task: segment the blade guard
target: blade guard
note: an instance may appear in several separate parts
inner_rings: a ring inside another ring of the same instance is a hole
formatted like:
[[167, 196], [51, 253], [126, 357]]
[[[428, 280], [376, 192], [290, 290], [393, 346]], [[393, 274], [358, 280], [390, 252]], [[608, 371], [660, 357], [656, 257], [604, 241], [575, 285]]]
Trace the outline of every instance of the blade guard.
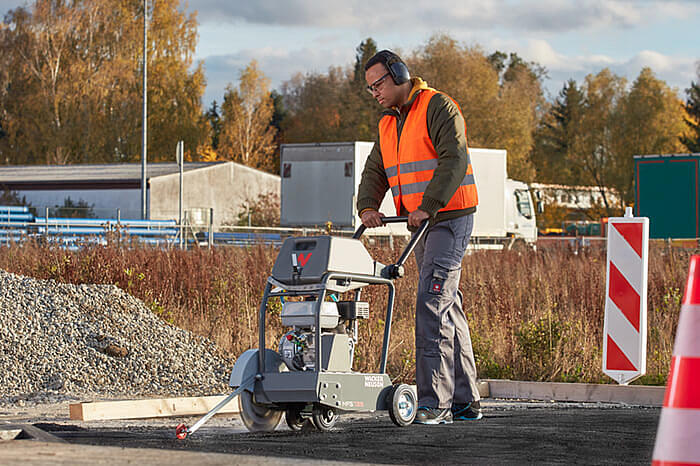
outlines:
[[[258, 374], [258, 349], [249, 349], [239, 356], [235, 363], [229, 379], [229, 386], [233, 388], [238, 388], [245, 381]], [[266, 372], [273, 372], [277, 373], [289, 370], [288, 369], [278, 353], [270, 349], [265, 348], [265, 368]], [[245, 390], [252, 391], [252, 384], [250, 388]]]

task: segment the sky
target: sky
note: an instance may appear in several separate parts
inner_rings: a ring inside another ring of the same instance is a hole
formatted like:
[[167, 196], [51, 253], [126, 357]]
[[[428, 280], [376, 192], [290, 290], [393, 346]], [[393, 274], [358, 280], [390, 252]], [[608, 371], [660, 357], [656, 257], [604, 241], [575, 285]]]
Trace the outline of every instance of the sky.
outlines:
[[[194, 60], [203, 62], [207, 80], [203, 103], [207, 108], [213, 100], [221, 103], [227, 83], [236, 86], [241, 70], [254, 58], [276, 89], [297, 73], [323, 73], [331, 66], [346, 66], [354, 63], [355, 48], [368, 37], [374, 38], [380, 49], [387, 48], [407, 54], [426, 43], [433, 34], [445, 33], [464, 45], [479, 46], [488, 54], [498, 50], [508, 53], [515, 52], [525, 60], [537, 62], [548, 70], [548, 77], [544, 83], [549, 98], [555, 97], [566, 80], [573, 78], [580, 83], [587, 74], [596, 73], [606, 67], [633, 82], [643, 67], [648, 66], [684, 98], [684, 90], [699, 79], [696, 71], [700, 61], [700, 0], [648, 0], [630, 1], [608, 0], [556, 0], [538, 1], [516, 0], [383, 0], [188, 0], [187, 11], [197, 11], [199, 39]], [[26, 2], [22, 0], [0, 0], [0, 15]]]

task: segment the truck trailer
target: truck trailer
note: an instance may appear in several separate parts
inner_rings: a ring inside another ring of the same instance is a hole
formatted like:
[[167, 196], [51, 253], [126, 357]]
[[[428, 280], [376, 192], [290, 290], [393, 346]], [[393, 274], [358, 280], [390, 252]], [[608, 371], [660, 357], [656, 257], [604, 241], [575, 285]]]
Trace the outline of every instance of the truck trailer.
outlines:
[[[354, 230], [361, 224], [356, 207], [357, 194], [363, 168], [373, 146], [372, 142], [342, 142], [328, 143], [282, 144], [281, 149], [281, 225], [293, 227], [306, 226], [322, 226], [330, 222], [337, 228]], [[484, 248], [495, 248], [510, 247], [518, 243], [533, 244], [537, 240], [536, 207], [527, 184], [507, 178], [505, 150], [469, 148], [470, 156], [474, 170], [479, 199], [472, 236], [472, 246]], [[383, 227], [368, 230], [365, 234], [380, 235], [410, 235], [404, 224], [391, 224]], [[397, 215], [389, 190], [380, 206], [380, 211], [388, 216]]]
[[675, 239], [693, 239], [700, 238], [700, 199], [699, 195], [700, 153], [688, 154], [656, 155], [642, 155], [634, 156], [635, 174], [635, 215], [650, 218], [650, 238]]

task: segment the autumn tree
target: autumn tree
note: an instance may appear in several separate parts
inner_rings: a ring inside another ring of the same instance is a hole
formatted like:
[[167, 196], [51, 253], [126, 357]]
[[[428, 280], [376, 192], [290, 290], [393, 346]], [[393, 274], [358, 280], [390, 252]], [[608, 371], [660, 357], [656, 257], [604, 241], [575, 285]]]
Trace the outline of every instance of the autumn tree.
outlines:
[[[623, 207], [634, 201], [633, 182], [633, 155], [679, 152], [681, 148], [679, 137], [684, 131], [682, 106], [674, 90], [655, 77], [650, 68], [644, 68], [629, 89], [625, 79], [615, 75], [608, 69], [586, 76], [584, 83], [579, 89], [573, 81], [567, 83], [538, 128], [533, 156], [543, 181], [565, 184], [591, 185], [597, 186], [602, 197], [601, 210], [609, 216], [621, 213]], [[620, 197], [622, 204], [613, 201], [607, 188], [611, 188]]]
[[374, 97], [366, 91], [365, 66], [368, 60], [378, 52], [377, 43], [371, 38], [367, 38], [356, 47], [352, 78], [349, 82], [346, 97], [341, 101], [347, 104], [342, 118], [346, 121], [346, 125], [355, 135], [354, 139], [359, 140], [374, 141], [377, 136], [377, 126], [379, 114]]
[[372, 141], [377, 138], [377, 124], [380, 111], [372, 96], [366, 92], [366, 83], [364, 77], [364, 65], [377, 51], [377, 44], [372, 38], [368, 38], [356, 47], [355, 61], [352, 67], [330, 67], [326, 73], [311, 73], [304, 75], [298, 74], [283, 84], [282, 92], [288, 116], [283, 124], [285, 142], [329, 142], [363, 140]]
[[619, 179], [619, 175], [615, 172], [616, 160], [615, 150], [617, 133], [615, 125], [618, 115], [618, 105], [624, 96], [626, 84], [626, 80], [614, 74], [607, 68], [594, 75], [589, 75], [585, 77], [584, 90], [586, 97], [585, 110], [580, 118], [578, 126], [578, 143], [569, 160], [582, 174], [582, 184], [599, 186], [604, 205], [610, 216], [618, 206], [613, 204], [604, 188], [611, 187], [615, 179]]
[[583, 113], [585, 101], [584, 91], [577, 85], [575, 80], [571, 79], [566, 82], [549, 110], [540, 121], [534, 137], [535, 141], [532, 155], [532, 159], [537, 171], [537, 178], [538, 182], [571, 185], [582, 184], [581, 164], [570, 163], [572, 159], [578, 151], [581, 140], [579, 127]]
[[611, 186], [618, 190], [627, 205], [634, 202], [633, 181], [634, 166], [633, 155], [678, 153], [684, 150], [680, 137], [686, 133], [683, 104], [677, 96], [677, 92], [655, 76], [650, 68], [643, 68], [629, 90], [620, 103], [620, 110], [613, 129], [615, 136], [615, 157], [613, 166], [614, 176]]
[[193, 59], [198, 38], [196, 13], [185, 14], [185, 9], [180, 0], [154, 0], [152, 4], [151, 22], [149, 26], [149, 129], [149, 156], [155, 161], [167, 161], [174, 160], [175, 143], [180, 140], [184, 141], [186, 150], [192, 151], [205, 145], [208, 139], [208, 126], [202, 111], [202, 104], [201, 100], [206, 84], [202, 62], [193, 67]]
[[222, 107], [221, 128], [218, 151], [224, 159], [235, 161], [262, 170], [273, 171], [275, 166], [273, 158], [275, 151], [274, 141], [276, 130], [271, 124], [274, 111], [273, 99], [269, 90], [269, 80], [259, 69], [257, 62], [253, 59], [241, 73], [238, 87], [234, 88], [231, 84], [227, 85]]
[[700, 62], [697, 67], [697, 73], [698, 81], [692, 82], [690, 88], [686, 89], [687, 100], [685, 104], [685, 109], [688, 115], [685, 119], [685, 122], [688, 127], [688, 134], [681, 135], [681, 141], [689, 151], [695, 153], [700, 152]]
[[470, 47], [461, 45], [453, 38], [442, 34], [431, 37], [425, 45], [417, 50], [408, 59], [413, 74], [422, 77], [430, 86], [447, 93], [460, 105], [466, 120], [469, 146], [506, 149], [508, 153], [508, 169], [510, 176], [528, 181], [534, 179], [535, 171], [529, 157], [533, 142], [533, 132], [539, 120], [538, 112], [544, 103], [541, 85], [541, 70], [521, 60], [514, 54], [507, 56], [500, 52], [488, 58], [478, 46]]
[[344, 118], [344, 106], [342, 102], [350, 75], [349, 71], [338, 67], [331, 67], [326, 74], [317, 73], [297, 74], [282, 84], [285, 105], [289, 113], [289, 117], [284, 125], [285, 129], [285, 142], [331, 142], [357, 140], [357, 136]]
[[[0, 156], [3, 163], [67, 163], [129, 161], [140, 159], [142, 43], [143, 2], [136, 0], [35, 0], [27, 9], [19, 8], [8, 13], [0, 30], [0, 48], [4, 61], [3, 91], [0, 95], [0, 123], [7, 135], [0, 140]], [[193, 68], [192, 58], [197, 39], [195, 15], [184, 15], [179, 0], [161, 0], [151, 3], [148, 50], [149, 82], [149, 160], [172, 159], [176, 142], [184, 138], [187, 147], [197, 147], [207, 136], [207, 128], [201, 114], [200, 103], [204, 87], [204, 77], [201, 64]]]

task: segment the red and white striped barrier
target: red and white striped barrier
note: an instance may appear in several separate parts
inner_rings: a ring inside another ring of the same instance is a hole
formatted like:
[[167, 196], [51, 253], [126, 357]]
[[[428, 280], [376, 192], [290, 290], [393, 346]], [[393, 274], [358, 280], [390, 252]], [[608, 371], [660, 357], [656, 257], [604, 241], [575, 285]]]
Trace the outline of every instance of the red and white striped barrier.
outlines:
[[700, 465], [700, 256], [691, 256], [688, 279], [679, 319], [670, 371], [654, 449], [652, 465]]
[[624, 217], [609, 218], [608, 226], [606, 289], [603, 352], [603, 372], [621, 384], [627, 384], [645, 373], [646, 366], [647, 312], [648, 240], [649, 234], [649, 219], [645, 217], [633, 217], [630, 207]]

